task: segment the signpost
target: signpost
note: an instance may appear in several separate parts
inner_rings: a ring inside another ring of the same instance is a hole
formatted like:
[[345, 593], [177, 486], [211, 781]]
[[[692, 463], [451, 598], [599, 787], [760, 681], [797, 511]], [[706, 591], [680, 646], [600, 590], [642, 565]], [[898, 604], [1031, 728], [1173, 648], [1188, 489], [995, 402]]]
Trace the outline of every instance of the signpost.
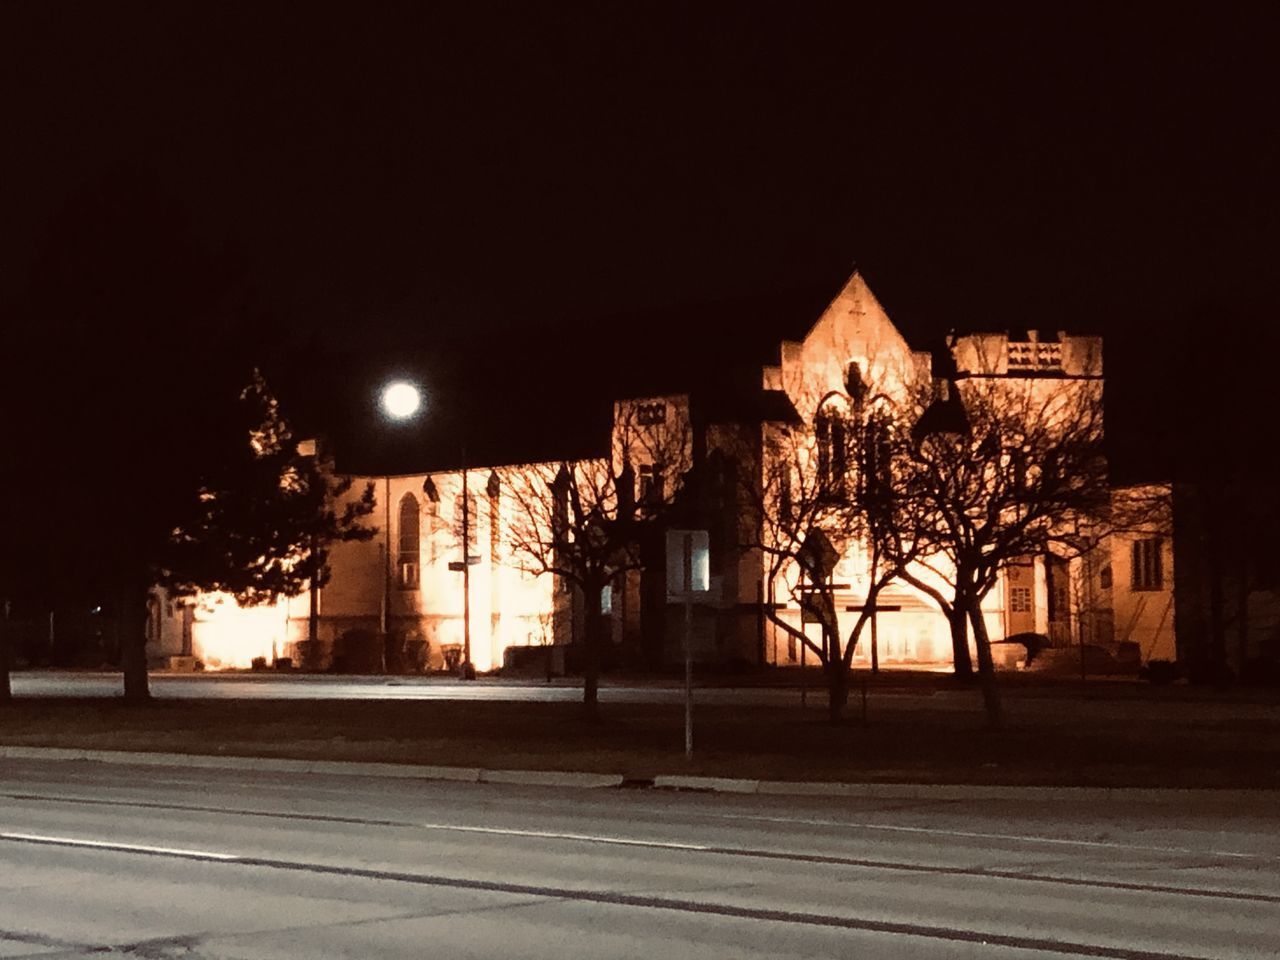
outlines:
[[879, 673], [877, 616], [881, 612], [901, 612], [902, 606], [897, 604], [881, 604], [873, 602], [869, 605], [854, 605], [845, 607], [846, 612], [860, 612], [866, 609], [870, 610], [870, 627], [871, 673]]
[[703, 530], [668, 530], [666, 536], [667, 599], [669, 603], [684, 602], [685, 703], [685, 755], [687, 760], [692, 759], [693, 749], [692, 640], [692, 611], [695, 600], [707, 600], [710, 595], [709, 550], [709, 533]]

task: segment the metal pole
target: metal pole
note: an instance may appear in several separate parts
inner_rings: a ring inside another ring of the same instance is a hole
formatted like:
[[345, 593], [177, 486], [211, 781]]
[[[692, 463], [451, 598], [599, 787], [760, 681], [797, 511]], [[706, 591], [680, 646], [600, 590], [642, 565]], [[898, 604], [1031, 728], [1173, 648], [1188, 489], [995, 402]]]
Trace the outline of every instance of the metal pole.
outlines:
[[877, 626], [878, 616], [877, 611], [878, 603], [872, 600], [872, 606], [870, 614], [870, 618], [871, 668], [872, 673], [878, 674], [879, 670], [878, 643], [878, 633]]
[[391, 600], [390, 520], [390, 478], [388, 474], [384, 479], [384, 586], [380, 628], [382, 634], [380, 655], [381, 673], [387, 672], [386, 650], [389, 627]]
[[[801, 671], [801, 703], [802, 709], [807, 708], [807, 666], [806, 662], [807, 646], [807, 632], [805, 620], [805, 609], [806, 595], [802, 589], [800, 594], [801, 600], [801, 631], [805, 639], [801, 641], [800, 659]], [[803, 587], [803, 572], [801, 578], [801, 587]]]
[[[801, 649], [800, 664], [802, 669], [801, 676], [801, 703], [802, 709], [807, 708], [807, 666], [806, 664], [807, 642], [801, 641]], [[807, 631], [803, 622], [803, 612], [802, 617], [801, 631], [807, 636]]]
[[692, 682], [692, 599], [686, 596], [684, 607], [685, 629], [684, 633], [685, 659], [685, 754], [686, 760], [691, 760], [693, 755], [693, 705]]
[[318, 637], [319, 593], [318, 581], [319, 573], [318, 550], [318, 538], [313, 534], [310, 540], [311, 568], [309, 588], [308, 626], [307, 639], [312, 645], [313, 657]]
[[462, 679], [474, 679], [475, 671], [472, 662], [470, 623], [470, 522], [467, 466], [465, 448], [463, 448], [462, 493], [463, 589], [464, 593], [463, 616], [464, 642], [462, 673]]

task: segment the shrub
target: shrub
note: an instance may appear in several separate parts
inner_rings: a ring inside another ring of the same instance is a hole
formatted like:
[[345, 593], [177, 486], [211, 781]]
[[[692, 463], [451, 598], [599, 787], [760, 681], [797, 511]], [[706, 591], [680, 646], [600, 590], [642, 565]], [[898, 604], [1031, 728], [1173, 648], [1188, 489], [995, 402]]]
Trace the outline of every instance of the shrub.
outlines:
[[1177, 665], [1169, 660], [1152, 660], [1146, 666], [1146, 676], [1149, 682], [1155, 685], [1167, 685], [1173, 683], [1178, 677]]

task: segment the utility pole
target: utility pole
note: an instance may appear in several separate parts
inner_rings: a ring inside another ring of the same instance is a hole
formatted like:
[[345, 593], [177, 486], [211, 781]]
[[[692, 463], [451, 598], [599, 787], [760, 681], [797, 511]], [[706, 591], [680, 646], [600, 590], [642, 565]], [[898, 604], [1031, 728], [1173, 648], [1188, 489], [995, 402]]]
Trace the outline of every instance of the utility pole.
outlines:
[[390, 518], [390, 475], [384, 477], [384, 542], [383, 546], [384, 586], [380, 623], [382, 638], [380, 654], [381, 672], [386, 674], [387, 668], [386, 652], [390, 622], [391, 592]]
[[463, 628], [464, 632], [463, 661], [461, 668], [461, 680], [475, 680], [475, 670], [472, 660], [470, 621], [470, 569], [471, 565], [470, 544], [470, 518], [467, 459], [464, 447], [462, 453], [462, 530], [463, 564], [462, 574], [463, 584]]

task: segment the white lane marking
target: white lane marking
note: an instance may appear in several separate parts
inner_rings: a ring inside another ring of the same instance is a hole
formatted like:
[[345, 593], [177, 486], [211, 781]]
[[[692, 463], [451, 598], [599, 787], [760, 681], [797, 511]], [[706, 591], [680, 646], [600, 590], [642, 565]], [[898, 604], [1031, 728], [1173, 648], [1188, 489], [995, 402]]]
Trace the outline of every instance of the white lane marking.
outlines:
[[996, 840], [1113, 849], [1259, 860], [1280, 860], [1280, 856], [1213, 850], [1199, 850], [1187, 847], [1132, 844], [1119, 842], [1082, 840], [1039, 836], [953, 830], [934, 828], [800, 818], [768, 817], [753, 815], [715, 814], [715, 818], [785, 824], [796, 824], [954, 837], [967, 839]]
[[0, 840], [8, 840], [49, 844], [54, 845], [91, 848], [127, 852], [137, 852], [225, 861], [235, 861], [241, 859], [238, 855], [191, 849], [165, 847], [88, 839], [35, 834], [1, 832]]
[[[832, 820], [819, 818], [777, 817], [744, 814], [713, 813], [702, 815], [710, 819], [817, 826], [982, 840], [994, 840], [1051, 845], [1248, 860], [1271, 862], [1280, 861], [1280, 855], [1197, 849], [1189, 847], [1151, 845], [1038, 836]], [[696, 851], [721, 850], [721, 846], [576, 833], [495, 828], [443, 823], [406, 823], [402, 826], [415, 826], [424, 829], [590, 842], [615, 845]], [[229, 815], [245, 814], [254, 815], [254, 811], [226, 810]], [[77, 797], [67, 797], [68, 802], [100, 802]], [[210, 853], [206, 856], [220, 859], [236, 859], [230, 856]], [[163, 848], [138, 848], [163, 852]], [[220, 811], [201, 810], [215, 815]], [[191, 855], [206, 855], [198, 851]]]
[[713, 848], [707, 845], [698, 844], [575, 833], [497, 828], [441, 823], [422, 823], [416, 825], [422, 829], [483, 834], [528, 837], [542, 839], [557, 839], [618, 845], [708, 852]]

